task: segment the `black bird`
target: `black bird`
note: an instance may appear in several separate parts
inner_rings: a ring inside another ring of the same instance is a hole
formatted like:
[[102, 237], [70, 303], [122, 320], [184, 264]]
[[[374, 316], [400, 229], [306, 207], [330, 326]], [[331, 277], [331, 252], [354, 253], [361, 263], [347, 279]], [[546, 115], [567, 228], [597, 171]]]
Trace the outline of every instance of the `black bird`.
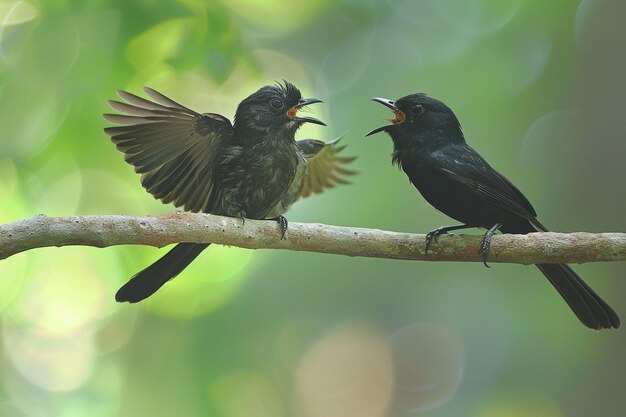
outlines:
[[[458, 119], [447, 105], [422, 93], [405, 96], [395, 101], [376, 97], [373, 100], [388, 107], [394, 114], [391, 124], [372, 130], [367, 136], [383, 131], [389, 133], [394, 145], [392, 163], [399, 165], [425, 199], [437, 209], [464, 224], [435, 229], [427, 235], [426, 251], [436, 236], [455, 230], [476, 227], [488, 229], [481, 247], [482, 259], [486, 262], [491, 236], [498, 230], [507, 233], [523, 234], [547, 230], [538, 220], [535, 210], [523, 194], [507, 179], [493, 168], [472, 148], [466, 144]], [[620, 324], [619, 316], [566, 264], [538, 264], [537, 266], [561, 295], [583, 324], [593, 329], [618, 328]]]
[[[118, 149], [125, 154], [125, 159], [141, 176], [141, 183], [155, 198], [192, 212], [202, 212], [241, 218], [264, 219], [271, 218], [279, 222], [284, 237], [287, 226], [281, 201], [292, 186], [298, 172], [306, 172], [306, 156], [294, 140], [295, 133], [305, 122], [324, 125], [319, 119], [298, 116], [298, 112], [306, 105], [322, 102], [315, 98], [303, 99], [299, 90], [291, 83], [285, 81], [272, 86], [265, 86], [243, 100], [238, 106], [233, 125], [226, 117], [213, 113], [198, 113], [149, 88], [143, 88], [154, 102], [124, 91], [117, 92], [125, 102], [110, 100], [109, 104], [113, 109], [124, 114], [104, 114], [106, 120], [121, 125], [104, 129]], [[154, 263], [133, 276], [116, 294], [116, 301], [138, 302], [150, 296], [169, 280], [176, 276], [206, 248], [208, 244], [180, 243]], [[315, 174], [323, 178], [321, 187], [337, 182], [334, 152], [328, 152], [332, 168]]]

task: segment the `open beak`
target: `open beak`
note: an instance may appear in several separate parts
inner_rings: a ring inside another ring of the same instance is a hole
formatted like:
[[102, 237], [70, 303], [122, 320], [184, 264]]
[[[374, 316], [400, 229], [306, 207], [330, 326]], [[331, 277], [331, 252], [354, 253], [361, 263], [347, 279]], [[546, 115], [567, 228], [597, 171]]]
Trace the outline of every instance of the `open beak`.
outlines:
[[287, 115], [294, 121], [305, 123], [306, 122], [326, 126], [324, 122], [312, 117], [301, 117], [297, 116], [298, 111], [304, 107], [311, 104], [318, 103], [322, 103], [322, 100], [315, 98], [307, 98], [305, 99], [301, 99], [298, 104], [294, 106], [287, 111]]
[[391, 124], [380, 127], [373, 130], [366, 134], [366, 137], [382, 131], [386, 131], [390, 127], [396, 124], [402, 123], [405, 119], [405, 114], [396, 107], [394, 101], [384, 98], [376, 97], [371, 100], [382, 104], [389, 108], [394, 114], [394, 119], [390, 119]]

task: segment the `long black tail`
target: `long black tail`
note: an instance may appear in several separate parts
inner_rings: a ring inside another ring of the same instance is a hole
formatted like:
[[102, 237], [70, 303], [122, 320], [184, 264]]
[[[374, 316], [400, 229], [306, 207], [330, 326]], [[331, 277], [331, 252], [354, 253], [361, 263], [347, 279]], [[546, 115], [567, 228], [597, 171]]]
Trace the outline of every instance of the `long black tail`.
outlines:
[[558, 291], [582, 323], [588, 327], [594, 329], [599, 329], [618, 328], [620, 325], [620, 319], [613, 309], [599, 296], [566, 264], [540, 264], [536, 265]]
[[115, 296], [116, 301], [121, 302], [125, 302], [136, 303], [152, 295], [162, 286], [168, 281], [176, 276], [192, 262], [210, 244], [179, 243], [165, 255], [149, 266], [136, 274], [123, 286], [118, 291]]
[[[556, 289], [582, 323], [589, 328], [597, 329], [619, 328], [621, 320], [612, 308], [566, 264], [536, 264], [539, 269]], [[515, 233], [524, 234], [539, 231], [549, 231], [536, 219], [532, 219], [532, 222], [521, 222], [514, 226], [503, 227], [501, 231], [505, 233]]]

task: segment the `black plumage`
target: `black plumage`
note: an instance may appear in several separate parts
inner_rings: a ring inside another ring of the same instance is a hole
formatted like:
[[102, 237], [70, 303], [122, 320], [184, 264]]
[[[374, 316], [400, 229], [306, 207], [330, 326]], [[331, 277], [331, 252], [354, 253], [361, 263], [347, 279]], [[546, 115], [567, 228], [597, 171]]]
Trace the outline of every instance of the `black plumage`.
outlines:
[[[390, 124], [373, 130], [368, 135], [383, 131], [390, 135], [394, 146], [392, 159], [407, 175], [412, 183], [429, 203], [445, 214], [463, 223], [462, 225], [438, 228], [427, 235], [427, 248], [438, 235], [453, 230], [476, 227], [488, 229], [482, 248], [483, 258], [486, 262], [491, 235], [497, 231], [522, 234], [548, 230], [538, 221], [536, 211], [525, 196], [507, 179], [493, 168], [472, 148], [465, 141], [459, 121], [450, 108], [440, 101], [421, 93], [406, 96], [395, 101], [381, 98], [372, 99], [391, 109], [395, 115]], [[616, 328], [620, 325], [619, 316], [566, 264], [540, 264], [536, 265], [557, 290], [583, 324], [593, 329]]]
[[[233, 125], [226, 117], [213, 113], [198, 113], [149, 88], [144, 89], [152, 100], [148, 100], [124, 91], [117, 92], [124, 101], [109, 101], [110, 106], [122, 114], [104, 114], [105, 119], [121, 126], [106, 127], [105, 131], [130, 164], [141, 174], [141, 183], [155, 198], [192, 212], [203, 212], [241, 218], [263, 219], [274, 218], [280, 222], [284, 234], [287, 224], [283, 216], [282, 201], [289, 190], [295, 187], [294, 180], [299, 172], [307, 172], [306, 156], [294, 139], [296, 131], [305, 123], [324, 124], [315, 118], [298, 116], [298, 111], [307, 105], [322, 101], [314, 98], [303, 99], [299, 90], [292, 84], [286, 83], [263, 87], [242, 101], [238, 106]], [[177, 275], [206, 248], [209, 244], [180, 243], [154, 263], [136, 274], [116, 294], [116, 301], [138, 302], [153, 294], [166, 282]], [[333, 183], [343, 161], [336, 158], [328, 170], [318, 175], [329, 176]]]

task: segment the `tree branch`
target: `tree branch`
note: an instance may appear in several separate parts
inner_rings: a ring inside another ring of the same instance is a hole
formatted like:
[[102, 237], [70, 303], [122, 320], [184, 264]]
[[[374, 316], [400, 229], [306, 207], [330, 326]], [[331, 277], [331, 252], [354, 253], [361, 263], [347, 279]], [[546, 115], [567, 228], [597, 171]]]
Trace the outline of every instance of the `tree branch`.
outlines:
[[[273, 221], [246, 220], [244, 225], [240, 219], [204, 214], [175, 212], [157, 216], [128, 216], [114, 215], [51, 217], [39, 215], [11, 223], [0, 225], [0, 260], [27, 250], [41, 247], [75, 245], [102, 247], [126, 244], [138, 244], [159, 247], [178, 242], [215, 243], [253, 249], [284, 249], [354, 256], [412, 260], [481, 262], [478, 251], [482, 236], [458, 235], [443, 235], [431, 248], [428, 255], [424, 254], [425, 235], [402, 233], [372, 229], [300, 223], [290, 223], [286, 238], [281, 240], [278, 225]], [[523, 235], [496, 235], [492, 241], [489, 262], [529, 264], [540, 263], [577, 263], [626, 260], [626, 233], [555, 233], [548, 232]]]

